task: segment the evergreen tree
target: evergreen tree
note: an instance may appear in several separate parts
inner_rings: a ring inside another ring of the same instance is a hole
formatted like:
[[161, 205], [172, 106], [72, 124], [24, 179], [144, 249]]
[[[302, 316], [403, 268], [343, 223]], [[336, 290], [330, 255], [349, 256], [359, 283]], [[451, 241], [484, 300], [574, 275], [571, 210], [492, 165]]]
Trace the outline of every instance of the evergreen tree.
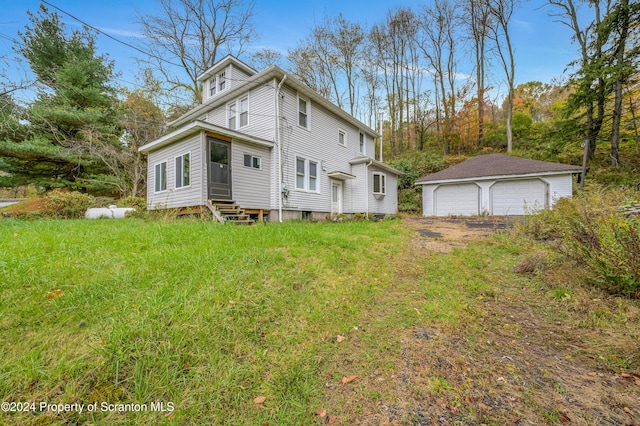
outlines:
[[23, 137], [10, 137], [0, 134], [0, 156], [4, 157], [0, 165], [0, 170], [5, 172], [0, 177], [0, 186], [9, 187], [31, 183], [43, 189], [62, 187], [100, 191], [113, 190], [113, 177], [99, 155], [101, 149], [117, 150], [122, 148], [118, 101], [114, 88], [109, 85], [113, 75], [113, 63], [105, 56], [97, 55], [94, 35], [86, 29], [73, 31], [68, 35], [56, 12], [50, 13], [42, 4], [37, 14], [28, 13], [30, 22], [25, 32], [19, 34], [22, 40], [17, 49], [27, 60], [37, 79], [38, 97], [27, 109], [24, 119], [29, 123]]

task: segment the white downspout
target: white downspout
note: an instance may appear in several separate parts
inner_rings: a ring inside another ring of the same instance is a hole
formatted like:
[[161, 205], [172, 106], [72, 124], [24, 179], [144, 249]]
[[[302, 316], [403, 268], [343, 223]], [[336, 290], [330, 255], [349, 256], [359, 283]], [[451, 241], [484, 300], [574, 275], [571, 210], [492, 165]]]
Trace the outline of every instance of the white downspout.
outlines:
[[369, 198], [368, 193], [369, 195], [368, 188], [368, 169], [371, 164], [372, 164], [373, 160], [370, 160], [368, 164], [366, 162], [365, 165], [365, 191], [366, 211], [366, 218], [368, 221], [369, 217]]
[[278, 200], [278, 221], [283, 222], [282, 215], [282, 151], [280, 143], [280, 134], [279, 130], [280, 118], [280, 91], [283, 84], [287, 77], [287, 74], [284, 74], [283, 78], [277, 87], [276, 94], [276, 104], [275, 125], [275, 129], [277, 153], [277, 184], [276, 188]]

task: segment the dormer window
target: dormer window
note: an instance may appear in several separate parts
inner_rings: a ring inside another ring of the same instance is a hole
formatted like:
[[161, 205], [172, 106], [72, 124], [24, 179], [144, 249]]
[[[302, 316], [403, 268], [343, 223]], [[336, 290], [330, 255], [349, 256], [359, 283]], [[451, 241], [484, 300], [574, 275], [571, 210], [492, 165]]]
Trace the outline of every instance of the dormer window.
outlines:
[[225, 72], [223, 72], [218, 75], [218, 81], [219, 91], [223, 91], [224, 90], [226, 85], [226, 81]]
[[216, 93], [216, 77], [212, 77], [209, 81], [208, 80], [210, 97], [215, 95]]
[[224, 71], [209, 79], [207, 83], [209, 91], [209, 97], [212, 97], [216, 95], [216, 93], [223, 91], [226, 87], [226, 72]]

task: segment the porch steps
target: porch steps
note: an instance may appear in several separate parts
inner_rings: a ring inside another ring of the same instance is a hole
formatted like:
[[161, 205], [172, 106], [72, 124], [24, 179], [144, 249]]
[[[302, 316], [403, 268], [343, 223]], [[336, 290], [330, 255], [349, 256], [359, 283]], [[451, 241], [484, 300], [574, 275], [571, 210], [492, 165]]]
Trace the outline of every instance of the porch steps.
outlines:
[[232, 200], [209, 199], [211, 200], [207, 200], [207, 206], [212, 212], [215, 219], [221, 223], [227, 223], [251, 225], [256, 222], [238, 205]]

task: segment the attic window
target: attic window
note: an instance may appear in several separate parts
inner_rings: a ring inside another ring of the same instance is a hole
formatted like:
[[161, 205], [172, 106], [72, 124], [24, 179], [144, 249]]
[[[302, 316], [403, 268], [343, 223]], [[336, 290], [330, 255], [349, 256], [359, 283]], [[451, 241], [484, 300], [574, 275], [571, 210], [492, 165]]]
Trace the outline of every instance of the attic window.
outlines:
[[226, 85], [226, 81], [225, 72], [221, 72], [218, 76], [218, 81], [219, 91], [223, 91], [225, 89]]
[[216, 93], [216, 77], [212, 77], [208, 82], [209, 86], [209, 96], [214, 96]]

